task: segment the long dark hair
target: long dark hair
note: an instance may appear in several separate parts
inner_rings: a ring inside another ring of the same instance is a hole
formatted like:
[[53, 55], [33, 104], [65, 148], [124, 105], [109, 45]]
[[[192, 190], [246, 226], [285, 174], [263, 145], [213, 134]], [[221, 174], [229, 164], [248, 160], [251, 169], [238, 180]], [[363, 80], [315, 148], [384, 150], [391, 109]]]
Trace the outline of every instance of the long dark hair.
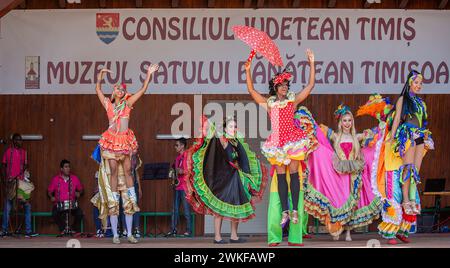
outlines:
[[[286, 72], [288, 72], [290, 71], [285, 68], [281, 73], [277, 73], [269, 82], [269, 95], [272, 96], [276, 96], [277, 92], [278, 85], [276, 86], [274, 85], [274, 81], [276, 77]], [[290, 82], [291, 81], [287, 80], [288, 91], [290, 88]]]
[[421, 73], [415, 70], [411, 70], [407, 77], [407, 78], [402, 91], [399, 97], [403, 97], [403, 102], [401, 114], [402, 117], [408, 114], [412, 114], [417, 112], [417, 108], [413, 101], [411, 96], [410, 93], [410, 80], [413, 76], [417, 76], [422, 74]]

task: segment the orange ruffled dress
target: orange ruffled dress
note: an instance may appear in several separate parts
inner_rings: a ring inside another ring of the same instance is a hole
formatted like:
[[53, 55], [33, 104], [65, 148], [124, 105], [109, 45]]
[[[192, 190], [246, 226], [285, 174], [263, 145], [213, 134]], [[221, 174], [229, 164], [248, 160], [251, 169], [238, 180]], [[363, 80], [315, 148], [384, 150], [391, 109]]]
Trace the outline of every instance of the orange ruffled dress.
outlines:
[[138, 144], [135, 136], [132, 130], [128, 128], [128, 124], [132, 107], [129, 107], [126, 100], [129, 98], [129, 94], [119, 104], [114, 106], [111, 102], [109, 98], [104, 98], [104, 106], [107, 112], [109, 123], [109, 127], [101, 136], [99, 143], [102, 150], [117, 154], [126, 154], [130, 155], [137, 152]]

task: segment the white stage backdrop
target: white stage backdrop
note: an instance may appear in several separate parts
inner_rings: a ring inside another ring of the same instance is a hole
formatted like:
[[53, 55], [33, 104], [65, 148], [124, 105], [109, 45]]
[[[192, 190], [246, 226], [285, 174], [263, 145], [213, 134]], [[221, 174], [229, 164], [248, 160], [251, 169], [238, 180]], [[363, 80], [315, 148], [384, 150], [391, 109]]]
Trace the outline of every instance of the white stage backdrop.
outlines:
[[[408, 70], [412, 68], [424, 72], [425, 93], [449, 93], [450, 35], [450, 11], [432, 10], [409, 11], [401, 10], [297, 9], [155, 9], [103, 9], [99, 10], [60, 10], [12, 11], [1, 19], [0, 48], [0, 94], [79, 94], [94, 93], [95, 78], [98, 70], [105, 66], [115, 73], [107, 77], [107, 83], [126, 82], [133, 92], [140, 86], [145, 74], [145, 67], [150, 62], [160, 63], [161, 67], [151, 83], [149, 92], [175, 94], [219, 93], [246, 94], [242, 64], [246, 59], [250, 50], [242, 41], [235, 39], [231, 30], [233, 25], [250, 25], [267, 32], [279, 47], [284, 62], [294, 73], [294, 90], [306, 85], [309, 71], [305, 55], [306, 48], [312, 48], [316, 55], [317, 79], [315, 93], [323, 94], [360, 93], [399, 93]], [[258, 57], [253, 62], [254, 77], [258, 91], [267, 92], [268, 80], [277, 69], [270, 65], [265, 59]]]

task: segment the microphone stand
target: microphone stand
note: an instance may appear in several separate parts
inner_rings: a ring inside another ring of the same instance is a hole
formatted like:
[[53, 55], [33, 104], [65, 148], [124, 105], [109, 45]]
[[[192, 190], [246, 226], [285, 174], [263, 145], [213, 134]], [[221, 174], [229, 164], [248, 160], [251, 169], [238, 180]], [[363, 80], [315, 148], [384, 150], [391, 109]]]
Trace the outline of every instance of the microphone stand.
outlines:
[[64, 236], [68, 236], [72, 237], [73, 235], [72, 231], [69, 225], [70, 223], [70, 215], [72, 211], [71, 191], [71, 186], [72, 188], [71, 177], [69, 173], [69, 177], [68, 181], [69, 185], [68, 187], [69, 207], [66, 213], [65, 218], [66, 218], [65, 221], [66, 224], [64, 232]]

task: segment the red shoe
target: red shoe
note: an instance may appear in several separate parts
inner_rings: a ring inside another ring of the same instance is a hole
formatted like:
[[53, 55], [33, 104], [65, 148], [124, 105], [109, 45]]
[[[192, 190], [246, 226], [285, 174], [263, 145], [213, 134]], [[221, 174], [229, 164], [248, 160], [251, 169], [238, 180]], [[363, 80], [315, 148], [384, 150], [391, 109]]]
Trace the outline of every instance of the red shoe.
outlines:
[[404, 243], [409, 243], [411, 242], [407, 237], [399, 235], [396, 235], [397, 239], [398, 239]]
[[294, 246], [301, 247], [305, 245], [302, 243], [294, 243], [288, 242], [288, 246]]
[[275, 247], [279, 246], [280, 243], [271, 243], [270, 242], [269, 247]]
[[311, 239], [314, 237], [311, 235], [307, 234], [303, 236], [303, 239]]
[[389, 239], [387, 243], [390, 245], [396, 245], [397, 243], [396, 239]]

